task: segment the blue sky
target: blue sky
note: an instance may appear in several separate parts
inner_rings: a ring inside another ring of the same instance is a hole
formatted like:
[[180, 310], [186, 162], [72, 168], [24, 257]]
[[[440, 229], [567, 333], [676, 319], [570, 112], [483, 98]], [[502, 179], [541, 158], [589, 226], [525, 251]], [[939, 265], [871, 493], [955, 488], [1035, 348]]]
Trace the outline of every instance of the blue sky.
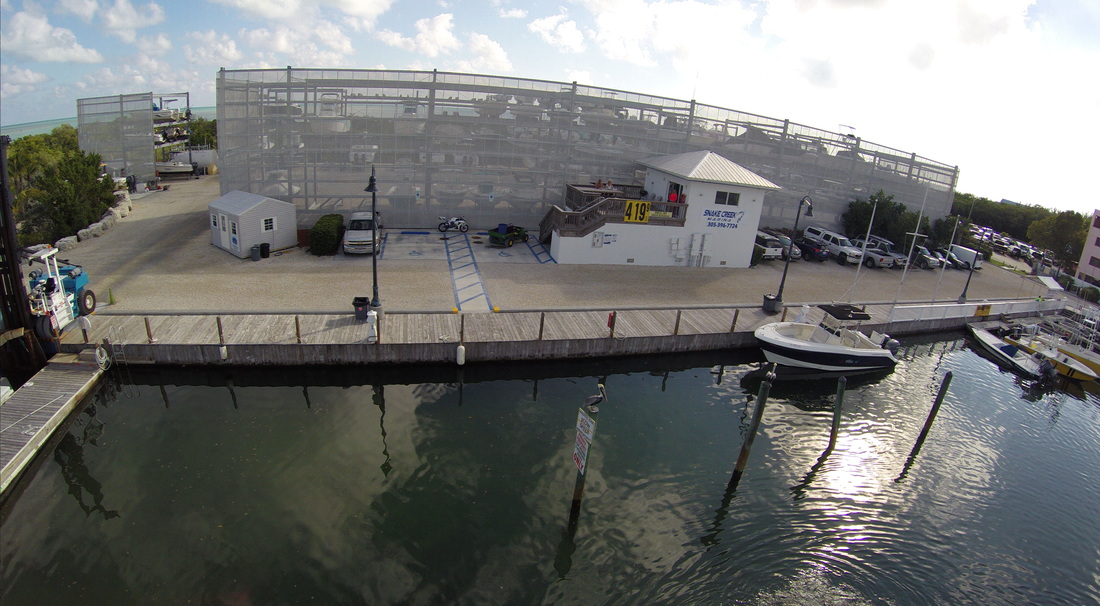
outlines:
[[1100, 130], [1100, 1], [1086, 0], [568, 0], [556, 4], [510, 0], [191, 0], [171, 3], [134, 0], [0, 0], [0, 123], [7, 125], [75, 116], [75, 99], [110, 94], [191, 92], [192, 106], [214, 105], [215, 75], [219, 68], [328, 67], [453, 70], [583, 83], [702, 102], [833, 130], [849, 125], [864, 139], [960, 167], [959, 192], [1088, 213], [1099, 207], [1082, 178], [1094, 171]]

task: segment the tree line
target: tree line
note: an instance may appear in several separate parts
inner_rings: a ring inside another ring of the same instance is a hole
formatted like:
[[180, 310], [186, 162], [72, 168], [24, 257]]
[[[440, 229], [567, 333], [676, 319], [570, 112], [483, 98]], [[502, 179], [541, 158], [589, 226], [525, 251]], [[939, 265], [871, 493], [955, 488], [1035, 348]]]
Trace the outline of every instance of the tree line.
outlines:
[[950, 215], [931, 221], [925, 216], [918, 227], [918, 213], [908, 210], [904, 204], [894, 201], [893, 196], [880, 189], [866, 200], [853, 200], [841, 218], [844, 232], [852, 238], [865, 236], [874, 209], [874, 217], [871, 232], [908, 248], [912, 232], [924, 234], [932, 244], [945, 247], [952, 243], [982, 249], [988, 259], [993, 252], [991, 242], [976, 242], [969, 231], [970, 225], [980, 225], [1051, 252], [1056, 262], [1063, 268], [1073, 267], [1081, 256], [1087, 237], [1091, 218], [1074, 211], [1056, 212], [1040, 206], [997, 202], [965, 193], [955, 193]]
[[[55, 128], [49, 133], [23, 136], [13, 141], [7, 149], [9, 178], [13, 197], [13, 214], [17, 224], [20, 244], [25, 246], [42, 243], [53, 243], [64, 237], [75, 235], [78, 231], [99, 220], [115, 202], [114, 194], [115, 184], [110, 175], [104, 174], [101, 155], [84, 153], [79, 147], [77, 129], [67, 124]], [[191, 121], [191, 144], [216, 147], [216, 120], [196, 118]]]

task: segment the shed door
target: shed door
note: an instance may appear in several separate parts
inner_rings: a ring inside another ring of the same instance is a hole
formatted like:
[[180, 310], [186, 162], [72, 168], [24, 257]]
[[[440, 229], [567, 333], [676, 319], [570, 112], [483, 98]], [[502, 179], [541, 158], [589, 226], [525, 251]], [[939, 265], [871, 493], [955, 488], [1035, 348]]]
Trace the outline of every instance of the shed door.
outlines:
[[229, 249], [230, 245], [227, 216], [223, 213], [219, 213], [219, 224], [221, 235], [221, 247], [225, 249]]

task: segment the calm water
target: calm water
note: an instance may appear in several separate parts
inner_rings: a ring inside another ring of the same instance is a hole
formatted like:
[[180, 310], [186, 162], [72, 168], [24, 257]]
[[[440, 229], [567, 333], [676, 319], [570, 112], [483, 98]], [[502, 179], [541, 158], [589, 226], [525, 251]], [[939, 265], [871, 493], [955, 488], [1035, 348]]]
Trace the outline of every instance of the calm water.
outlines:
[[[561, 365], [402, 371], [172, 372], [125, 375], [87, 408], [9, 510], [0, 535], [2, 604], [668, 604], [1094, 604], [1100, 601], [1100, 489], [1100, 397], [1078, 389], [1037, 390], [969, 350], [962, 337], [908, 344], [896, 373], [850, 381], [838, 445], [824, 460], [836, 380], [775, 384], [743, 478], [730, 483], [758, 385], [743, 377], [753, 366], [732, 357], [702, 356]], [[601, 405], [582, 506], [573, 528], [568, 524], [576, 469], [571, 459], [578, 405], [604, 381], [610, 399]], [[909, 456], [945, 372], [954, 372], [952, 386], [926, 443]]]

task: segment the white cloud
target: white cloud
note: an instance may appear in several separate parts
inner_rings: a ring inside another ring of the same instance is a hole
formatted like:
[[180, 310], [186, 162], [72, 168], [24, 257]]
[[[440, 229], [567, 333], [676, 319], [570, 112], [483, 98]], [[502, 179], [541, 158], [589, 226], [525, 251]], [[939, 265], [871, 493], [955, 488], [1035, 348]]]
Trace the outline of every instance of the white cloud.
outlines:
[[251, 48], [262, 49], [260, 55], [264, 61], [279, 65], [327, 66], [344, 64], [348, 55], [354, 51], [349, 37], [336, 24], [320, 20], [307, 29], [284, 27], [272, 29], [241, 30], [237, 37]]
[[57, 5], [58, 11], [63, 14], [70, 14], [75, 15], [87, 23], [91, 21], [99, 7], [98, 0], [60, 0]]
[[0, 45], [6, 53], [11, 53], [34, 61], [47, 62], [97, 63], [103, 61], [103, 57], [98, 51], [86, 48], [77, 43], [76, 37], [71, 30], [51, 26], [46, 17], [23, 12], [18, 12], [6, 19], [0, 32]]
[[124, 91], [139, 90], [150, 88], [150, 83], [145, 72], [129, 64], [124, 63], [115, 66], [100, 68], [85, 75], [77, 84], [78, 89], [85, 91], [89, 94]]
[[585, 51], [584, 37], [575, 21], [569, 20], [567, 16], [562, 14], [532, 20], [528, 25], [528, 29], [538, 35], [543, 41], [563, 51], [578, 53]]
[[507, 19], [522, 19], [527, 17], [527, 11], [523, 9], [505, 9], [501, 8], [499, 11], [499, 17]]
[[472, 59], [458, 62], [458, 67], [460, 71], [483, 72], [510, 72], [513, 68], [512, 64], [502, 46], [484, 34], [474, 33], [469, 36], [467, 47], [476, 57]]
[[237, 48], [236, 43], [229, 35], [211, 30], [206, 32], [193, 32], [187, 37], [194, 42], [184, 46], [184, 54], [189, 63], [194, 64], [227, 67], [235, 65], [237, 61], [241, 60], [243, 55]]
[[103, 11], [102, 18], [104, 26], [109, 32], [125, 42], [130, 43], [135, 42], [137, 29], [158, 24], [165, 20], [165, 10], [156, 3], [151, 2], [141, 7], [136, 7], [128, 0], [115, 0], [114, 4]]
[[161, 57], [166, 55], [172, 50], [173, 46], [171, 42], [164, 33], [159, 33], [155, 36], [143, 36], [137, 40], [137, 49], [141, 55], [156, 57]]
[[33, 91], [38, 89], [38, 85], [52, 80], [48, 75], [14, 66], [0, 65], [0, 98], [7, 98], [11, 96]]
[[461, 47], [460, 40], [453, 34], [453, 14], [445, 13], [432, 18], [426, 18], [418, 20], [415, 25], [418, 34], [412, 38], [405, 37], [399, 33], [386, 30], [380, 31], [377, 35], [382, 42], [391, 46], [433, 57], [444, 54]]
[[287, 22], [301, 23], [311, 21], [323, 9], [333, 10], [352, 19], [347, 24], [358, 30], [370, 30], [379, 16], [389, 10], [394, 0], [210, 0], [213, 2], [238, 9], [244, 12], [269, 19]]

